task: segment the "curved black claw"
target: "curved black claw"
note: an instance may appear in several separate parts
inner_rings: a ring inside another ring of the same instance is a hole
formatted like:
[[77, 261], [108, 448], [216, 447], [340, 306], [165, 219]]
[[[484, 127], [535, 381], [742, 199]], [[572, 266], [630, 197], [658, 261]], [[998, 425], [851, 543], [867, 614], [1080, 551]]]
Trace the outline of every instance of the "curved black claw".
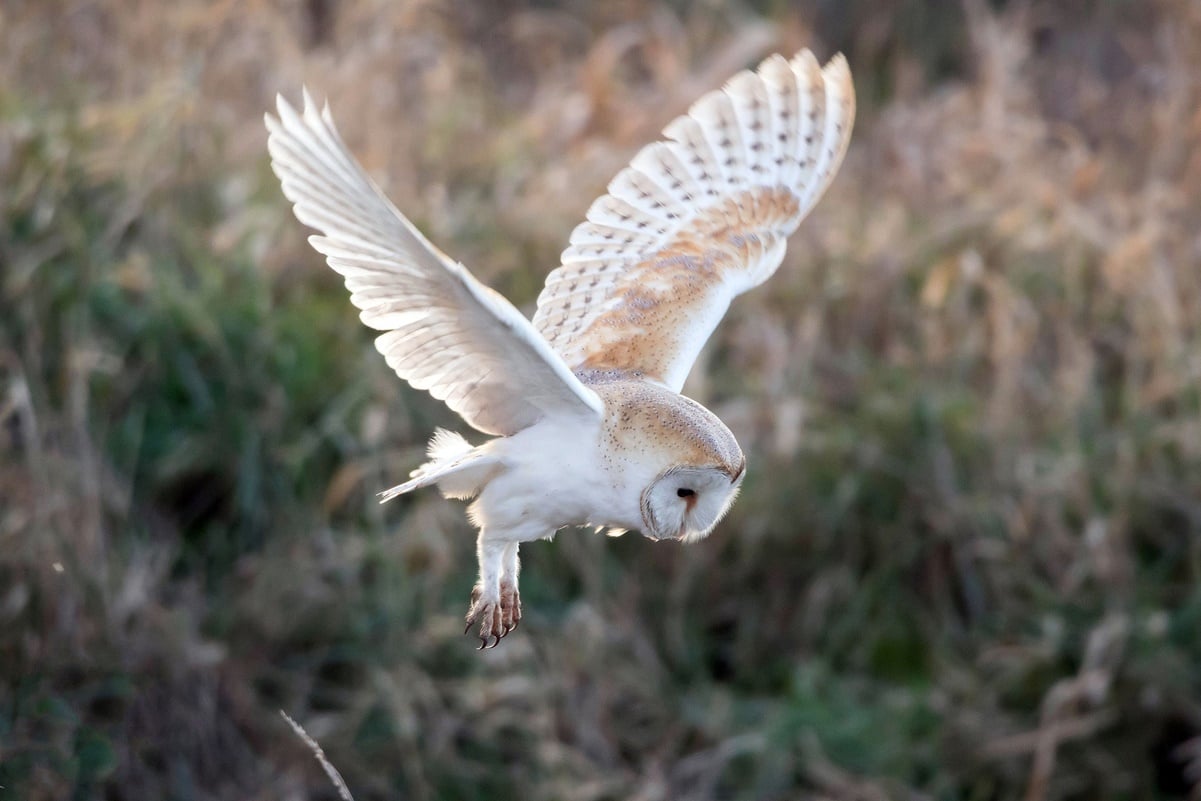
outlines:
[[481, 644], [477, 650], [497, 647], [502, 639], [515, 629], [521, 616], [519, 596], [513, 583], [504, 582], [501, 586], [500, 597], [494, 600], [485, 600], [478, 584], [473, 590], [471, 604], [466, 617], [465, 636], [475, 625], [479, 625], [478, 634]]

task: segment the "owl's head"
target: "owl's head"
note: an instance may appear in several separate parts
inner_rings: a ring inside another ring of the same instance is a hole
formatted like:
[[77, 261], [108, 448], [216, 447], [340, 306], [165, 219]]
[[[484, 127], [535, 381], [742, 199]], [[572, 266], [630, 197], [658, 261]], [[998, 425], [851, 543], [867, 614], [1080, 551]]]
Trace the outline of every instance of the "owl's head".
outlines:
[[606, 442], [620, 458], [613, 460], [620, 466], [619, 481], [630, 490], [638, 489], [640, 521], [634, 521], [632, 503], [617, 522], [623, 528], [639, 528], [649, 539], [695, 541], [710, 533], [735, 500], [747, 463], [734, 435], [719, 418], [702, 405], [654, 381], [607, 380], [592, 374], [588, 383], [606, 405], [608, 425]]
[[671, 539], [691, 542], [707, 536], [725, 514], [737, 495], [745, 470], [745, 459], [735, 468], [720, 466], [675, 466], [661, 473], [642, 493], [641, 504], [644, 534], [653, 539]]

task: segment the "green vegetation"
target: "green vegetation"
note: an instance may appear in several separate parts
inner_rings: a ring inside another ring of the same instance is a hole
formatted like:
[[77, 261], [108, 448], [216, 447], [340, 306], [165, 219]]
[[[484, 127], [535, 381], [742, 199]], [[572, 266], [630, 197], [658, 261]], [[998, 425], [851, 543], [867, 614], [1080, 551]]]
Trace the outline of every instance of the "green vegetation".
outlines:
[[[333, 798], [327, 779], [276, 711], [287, 710], [321, 743], [359, 801], [378, 799], [1196, 799], [1201, 795], [1201, 105], [1201, 18], [1192, 2], [763, 3], [731, 9], [642, 1], [620, 4], [392, 4], [383, 0], [295, 5], [16, 0], [0, 13], [0, 800]], [[847, 51], [863, 106], [844, 172], [799, 234], [771, 287], [738, 300], [687, 387], [727, 421], [747, 450], [751, 470], [738, 505], [710, 540], [688, 547], [570, 532], [524, 549], [524, 626], [494, 651], [477, 654], [460, 626], [474, 572], [472, 536], [459, 505], [426, 492], [380, 507], [374, 496], [415, 466], [434, 425], [462, 426], [438, 403], [394, 379], [333, 275], [308, 248], [267, 167], [261, 116], [276, 91], [328, 93], [349, 143], [432, 239], [527, 309], [575, 223], [612, 173], [693, 97], [768, 50]]]

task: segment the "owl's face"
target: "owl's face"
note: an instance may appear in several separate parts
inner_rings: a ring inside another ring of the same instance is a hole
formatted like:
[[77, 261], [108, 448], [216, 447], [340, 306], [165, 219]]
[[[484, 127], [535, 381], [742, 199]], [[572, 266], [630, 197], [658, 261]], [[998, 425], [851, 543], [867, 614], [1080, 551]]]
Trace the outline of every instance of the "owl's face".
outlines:
[[670, 539], [685, 541], [694, 541], [707, 536], [724, 515], [736, 497], [745, 470], [740, 469], [734, 476], [722, 468], [677, 466], [664, 471], [642, 492], [641, 503], [644, 535], [655, 540]]

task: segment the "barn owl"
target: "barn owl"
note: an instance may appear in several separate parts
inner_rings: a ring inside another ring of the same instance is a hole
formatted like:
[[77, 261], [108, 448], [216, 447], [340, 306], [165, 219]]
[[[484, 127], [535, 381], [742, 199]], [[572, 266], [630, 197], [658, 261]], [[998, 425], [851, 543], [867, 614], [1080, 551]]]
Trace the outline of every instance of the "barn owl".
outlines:
[[343, 278], [364, 324], [381, 332], [374, 344], [400, 378], [442, 400], [471, 427], [492, 438], [475, 447], [459, 434], [438, 429], [429, 444], [428, 459], [407, 481], [382, 493], [383, 501], [434, 484], [449, 498], [474, 499], [467, 512], [478, 533], [479, 576], [466, 616], [467, 632], [477, 625], [481, 648], [498, 644], [521, 620], [518, 547], [574, 524], [617, 532], [636, 529], [654, 540], [696, 541], [710, 533], [732, 504], [746, 471], [746, 460], [732, 433], [712, 412], [679, 393], [695, 359], [734, 297], [766, 281], [780, 265], [788, 238], [827, 188], [846, 153], [856, 107], [847, 61], [838, 54], [822, 68], [807, 49], [790, 60], [776, 54], [706, 95], [663, 130], [664, 139], [642, 149], [591, 206], [542, 290], [532, 321], [428, 241], [387, 199], [355, 160], [336, 131], [328, 104], [320, 112], [306, 90], [302, 113], [278, 97], [277, 116], [266, 115], [272, 166], [300, 222], [321, 232], [309, 240]]

